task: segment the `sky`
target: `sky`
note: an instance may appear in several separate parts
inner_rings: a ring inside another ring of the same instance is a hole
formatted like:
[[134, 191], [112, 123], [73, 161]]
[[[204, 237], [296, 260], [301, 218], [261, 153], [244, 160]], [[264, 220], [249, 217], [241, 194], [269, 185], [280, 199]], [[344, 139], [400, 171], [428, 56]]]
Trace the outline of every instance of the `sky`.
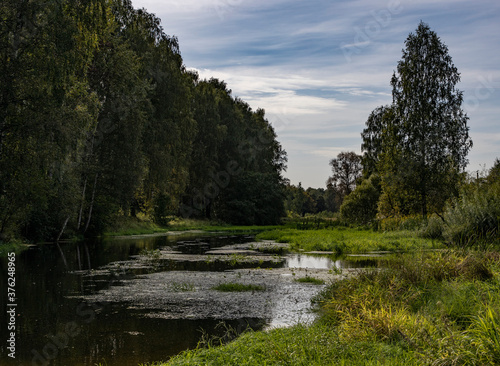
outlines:
[[329, 161], [343, 151], [354, 151], [361, 155], [361, 134], [371, 110], [392, 103], [390, 80], [402, 55], [405, 41], [422, 20], [441, 38], [461, 76], [461, 81], [456, 87], [464, 93], [463, 109], [469, 117], [468, 125], [474, 145], [468, 156], [470, 173], [490, 169], [500, 152], [500, 1], [496, 0], [381, 0], [131, 0], [135, 8], [144, 8], [161, 19], [165, 33], [178, 38], [185, 67], [198, 72], [202, 79], [214, 77], [226, 82], [234, 97], [240, 97], [254, 109], [263, 108], [269, 121], [276, 130], [279, 141], [288, 154], [288, 168], [284, 175], [296, 186], [300, 181], [303, 187], [325, 188], [325, 183], [331, 172]]

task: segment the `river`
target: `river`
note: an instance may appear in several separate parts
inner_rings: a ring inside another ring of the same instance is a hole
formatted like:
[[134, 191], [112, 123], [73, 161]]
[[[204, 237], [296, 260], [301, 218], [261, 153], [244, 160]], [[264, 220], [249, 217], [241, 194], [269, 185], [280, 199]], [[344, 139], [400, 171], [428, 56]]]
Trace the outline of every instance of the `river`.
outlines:
[[[315, 316], [310, 310], [310, 299], [324, 287], [293, 281], [299, 276], [310, 276], [332, 278], [339, 275], [339, 268], [349, 266], [341, 261], [324, 256], [294, 255], [278, 256], [257, 252], [254, 237], [245, 235], [229, 236], [197, 234], [120, 238], [72, 243], [37, 245], [17, 255], [15, 261], [16, 278], [15, 359], [9, 357], [7, 300], [7, 258], [1, 258], [1, 280], [0, 289], [2, 298], [0, 359], [3, 366], [15, 365], [94, 366], [99, 363], [109, 366], [136, 366], [140, 363], [164, 360], [186, 349], [195, 347], [202, 338], [221, 337], [231, 329], [234, 336], [247, 329], [261, 330], [276, 326], [287, 326], [300, 321], [311, 321]], [[214, 290], [213, 286], [225, 282], [233, 282], [262, 285], [264, 291], [222, 293]], [[201, 252], [178, 249], [188, 247], [191, 243], [204, 243], [207, 247]]]

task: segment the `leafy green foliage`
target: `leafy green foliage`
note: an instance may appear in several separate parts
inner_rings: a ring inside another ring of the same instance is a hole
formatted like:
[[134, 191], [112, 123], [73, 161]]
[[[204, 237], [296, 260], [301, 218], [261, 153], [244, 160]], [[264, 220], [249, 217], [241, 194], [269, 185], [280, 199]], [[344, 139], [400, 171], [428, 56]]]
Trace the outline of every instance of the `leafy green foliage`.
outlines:
[[332, 168], [332, 176], [328, 178], [327, 185], [331, 185], [338, 188], [338, 190], [343, 198], [351, 193], [356, 186], [358, 180], [361, 176], [362, 168], [361, 162], [363, 158], [354, 152], [342, 152], [337, 155], [337, 158], [329, 160]]
[[433, 31], [425, 23], [420, 23], [415, 33], [408, 36], [403, 55], [391, 80], [393, 103], [390, 107], [381, 107], [372, 112], [367, 122], [367, 128], [362, 132], [365, 168], [368, 173], [377, 170], [382, 180], [382, 194], [379, 212], [385, 216], [419, 213], [425, 218], [429, 212], [441, 212], [447, 199], [457, 195], [462, 173], [467, 163], [466, 157], [472, 145], [468, 132], [467, 122], [468, 118], [461, 109], [463, 98], [462, 92], [454, 88], [460, 79], [460, 75], [453, 64], [447, 48]]
[[377, 207], [380, 195], [380, 180], [378, 176], [373, 175], [368, 179], [364, 180], [361, 184], [356, 187], [354, 191], [345, 198], [340, 209], [341, 214], [343, 219], [349, 222], [363, 225], [369, 223], [375, 219], [377, 212]]
[[[197, 75], [185, 69], [176, 38], [165, 35], [157, 17], [142, 10], [134, 9], [130, 0], [91, 0], [80, 2], [65, 0], [8, 1], [1, 4], [0, 46], [0, 235], [4, 238], [23, 237], [31, 241], [58, 240], [65, 235], [92, 235], [101, 233], [120, 216], [146, 215], [164, 226], [172, 215], [213, 217], [249, 224], [276, 223], [283, 214], [283, 190], [286, 156], [262, 110], [253, 111], [246, 103], [232, 96], [225, 83], [215, 79], [200, 81]], [[243, 196], [239, 189], [244, 186], [250, 186]]]

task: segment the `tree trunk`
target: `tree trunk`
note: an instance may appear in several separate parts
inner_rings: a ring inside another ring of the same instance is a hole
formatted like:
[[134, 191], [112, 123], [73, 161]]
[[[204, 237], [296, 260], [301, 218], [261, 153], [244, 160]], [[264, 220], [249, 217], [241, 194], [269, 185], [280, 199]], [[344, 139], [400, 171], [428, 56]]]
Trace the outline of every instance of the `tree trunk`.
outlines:
[[422, 216], [422, 217], [424, 221], [427, 221], [427, 193], [425, 189], [421, 192]]
[[78, 220], [77, 225], [77, 230], [79, 230], [80, 229], [82, 217], [83, 209], [85, 201], [85, 197], [87, 182], [87, 177], [86, 177], [84, 182], [82, 194], [81, 204], [79, 212]]
[[68, 266], [68, 264], [65, 256], [64, 253], [61, 248], [58, 241], [57, 243], [56, 241], [56, 245], [61, 255], [65, 268], [69, 267]]
[[56, 242], [60, 242], [59, 241], [65, 230], [69, 221], [70, 217], [71, 216], [68, 216], [65, 221], [60, 232], [59, 233], [56, 239]]
[[97, 181], [98, 177], [98, 173], [96, 173], [94, 181], [93, 189], [92, 193], [91, 200], [88, 217], [87, 220], [84, 231], [82, 232], [84, 233], [86, 232], [89, 226], [91, 219], [93, 208], [95, 196]]

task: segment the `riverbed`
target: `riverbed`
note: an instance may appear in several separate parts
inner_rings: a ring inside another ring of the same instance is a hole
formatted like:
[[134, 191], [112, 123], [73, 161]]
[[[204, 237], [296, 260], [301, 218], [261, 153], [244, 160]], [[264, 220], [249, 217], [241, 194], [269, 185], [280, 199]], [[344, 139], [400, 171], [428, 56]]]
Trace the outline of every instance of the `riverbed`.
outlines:
[[[286, 245], [269, 242], [257, 242], [253, 236], [197, 233], [171, 234], [108, 239], [104, 241], [35, 246], [20, 254], [16, 259], [18, 306], [17, 310], [16, 359], [9, 359], [4, 341], [0, 347], [2, 365], [30, 365], [93, 366], [99, 362], [108, 366], [129, 365], [164, 360], [186, 349], [195, 347], [201, 339], [236, 335], [248, 329], [260, 330], [312, 321], [315, 315], [311, 308], [311, 299], [330, 281], [334, 281], [355, 271], [351, 262], [328, 256], [303, 253], [286, 254]], [[230, 283], [253, 286], [259, 290], [237, 292], [222, 292], [214, 289], [217, 285]], [[297, 282], [302, 277], [320, 279], [324, 284]], [[2, 261], [2, 279], [7, 264]], [[4, 311], [0, 317], [0, 321], [5, 324]], [[2, 338], [8, 336], [2, 327]], [[5, 295], [5, 283], [0, 288]]]

